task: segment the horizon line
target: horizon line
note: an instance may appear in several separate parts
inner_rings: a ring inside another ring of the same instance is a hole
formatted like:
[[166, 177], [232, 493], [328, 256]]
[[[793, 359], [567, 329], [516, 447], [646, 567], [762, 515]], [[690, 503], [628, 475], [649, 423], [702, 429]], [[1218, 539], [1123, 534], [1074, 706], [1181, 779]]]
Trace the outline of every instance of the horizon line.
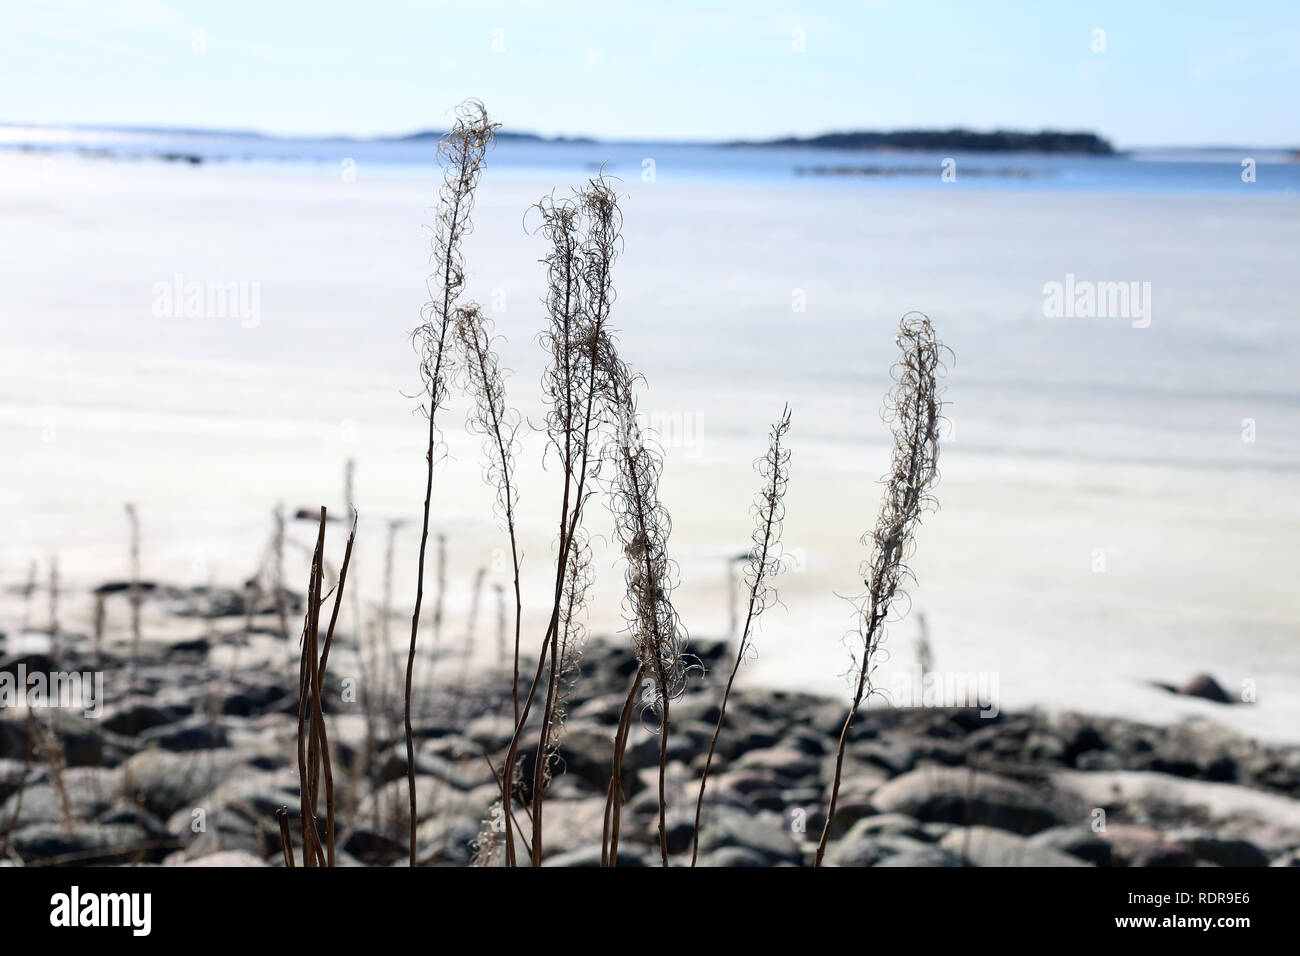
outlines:
[[[801, 135], [792, 133], [763, 137], [705, 139], [701, 138], [605, 137], [589, 134], [547, 134], [525, 129], [502, 130], [504, 138], [528, 139], [551, 143], [585, 143], [619, 145], [740, 146], [765, 146], [792, 140], [791, 146], [829, 135], [894, 134], [908, 132], [943, 133], [951, 132], [1040, 134], [1059, 133], [1091, 135], [1110, 143], [1107, 138], [1093, 130], [1073, 130], [1062, 127], [1028, 127], [938, 125], [888, 128], [842, 128]], [[0, 119], [0, 127], [130, 133], [149, 133], [202, 136], [207, 135], [269, 140], [312, 140], [324, 142], [393, 142], [440, 135], [446, 130], [431, 127], [408, 132], [365, 135], [342, 133], [299, 133], [269, 132], [264, 129], [180, 126], [142, 124], [35, 122]], [[1184, 143], [1114, 146], [1116, 153], [1165, 149], [1194, 150], [1232, 150], [1251, 149], [1284, 152], [1300, 152], [1300, 145], [1251, 143]]]

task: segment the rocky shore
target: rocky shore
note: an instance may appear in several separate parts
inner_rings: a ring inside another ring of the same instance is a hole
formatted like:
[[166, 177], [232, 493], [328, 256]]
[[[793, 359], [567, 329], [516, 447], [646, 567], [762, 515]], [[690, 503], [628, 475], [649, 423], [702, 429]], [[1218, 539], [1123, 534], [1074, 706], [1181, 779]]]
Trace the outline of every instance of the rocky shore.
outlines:
[[[1075, 714], [1005, 713], [989, 718], [974, 709], [877, 708], [864, 712], [852, 732], [827, 861], [837, 866], [1300, 866], [1300, 748], [1260, 745], [1204, 721], [1160, 728]], [[119, 649], [105, 652], [102, 714], [91, 718], [72, 708], [0, 708], [0, 864], [283, 865], [276, 810], [286, 806], [295, 833], [298, 828], [296, 652], [269, 634], [228, 631], [147, 646], [134, 668]], [[808, 865], [823, 825], [835, 747], [847, 702], [741, 687], [734, 692], [709, 781], [700, 842], [701, 865], [715, 866]], [[437, 665], [438, 691], [425, 689], [417, 718], [418, 855], [424, 865], [466, 866], [497, 792], [493, 774], [511, 733], [509, 687], [498, 672], [450, 680], [461, 667]], [[407, 826], [406, 759], [397, 702], [357, 693], [346, 639], [331, 662], [326, 707], [334, 759], [340, 865], [405, 865]], [[544, 866], [597, 866], [613, 732], [634, 666], [621, 642], [593, 641], [569, 703], [558, 769], [546, 801]], [[697, 640], [691, 645], [709, 671], [674, 707], [668, 770], [668, 838], [674, 864], [689, 863], [698, 778], [718, 714], [724, 644]], [[657, 735], [636, 726], [630, 744], [619, 865], [657, 865]], [[0, 677], [56, 671], [48, 653], [6, 653], [0, 641]], [[95, 670], [87, 641], [64, 641], [62, 670]]]

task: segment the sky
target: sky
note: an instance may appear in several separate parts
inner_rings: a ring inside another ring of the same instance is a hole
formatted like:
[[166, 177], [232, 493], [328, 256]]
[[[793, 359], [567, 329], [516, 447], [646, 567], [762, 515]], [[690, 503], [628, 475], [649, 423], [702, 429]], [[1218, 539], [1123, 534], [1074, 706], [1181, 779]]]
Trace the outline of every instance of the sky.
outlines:
[[924, 0], [574, 2], [414, 2], [107, 0], [7, 2], [0, 28], [0, 122], [248, 129], [284, 134], [387, 135], [446, 126], [450, 106], [469, 95], [479, 97], [511, 130], [608, 138], [706, 140], [806, 135], [832, 130], [952, 127], [1091, 130], [1120, 146], [1197, 145], [1300, 146], [1300, 4], [1292, 0], [1201, 2], [1006, 0], [931, 2]]

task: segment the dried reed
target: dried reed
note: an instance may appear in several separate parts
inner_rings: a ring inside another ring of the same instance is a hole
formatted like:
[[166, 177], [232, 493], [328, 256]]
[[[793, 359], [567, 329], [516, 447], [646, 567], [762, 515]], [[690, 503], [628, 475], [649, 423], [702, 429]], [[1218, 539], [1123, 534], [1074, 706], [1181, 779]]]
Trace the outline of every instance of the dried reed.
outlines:
[[[356, 525], [354, 521], [334, 591], [334, 602], [323, 646], [320, 642], [320, 608], [329, 595], [322, 595], [327, 509], [321, 506], [318, 533], [309, 580], [307, 609], [303, 628], [299, 683], [298, 732], [298, 756], [300, 783], [301, 820], [304, 866], [334, 866], [336, 858], [335, 839], [335, 801], [331, 758], [323, 705], [323, 692], [327, 667], [355, 541]], [[326, 818], [325, 842], [322, 847], [317, 821], [318, 791], [322, 778], [325, 788]]]
[[490, 120], [482, 103], [468, 99], [457, 108], [454, 126], [439, 140], [438, 157], [445, 173], [434, 232], [432, 258], [436, 269], [427, 282], [430, 298], [423, 312], [423, 322], [413, 335], [421, 353], [420, 370], [427, 402], [424, 410], [428, 421], [426, 492], [424, 501], [415, 598], [403, 696], [409, 803], [409, 865], [416, 865], [417, 800], [416, 795], [413, 732], [411, 716], [413, 674], [422, 601], [437, 437], [436, 414], [446, 397], [453, 308], [465, 281], [460, 245], [471, 229], [470, 213], [483, 162], [499, 125]]
[[[631, 376], [616, 358], [618, 369], [613, 378], [621, 425], [612, 453], [617, 466], [611, 488], [611, 504], [616, 534], [623, 548], [626, 567], [628, 625], [638, 662], [652, 683], [651, 709], [659, 716], [660, 753], [659, 762], [659, 837], [662, 866], [668, 866], [665, 781], [671, 702], [684, 693], [688, 666], [683, 652], [684, 632], [670, 597], [675, 583], [675, 570], [665, 551], [672, 521], [657, 495], [663, 456], [645, 440], [638, 423]], [[621, 754], [616, 744], [615, 767], [621, 765]], [[610, 854], [610, 865], [616, 865], [616, 852]], [[620, 746], [626, 748], [627, 737], [625, 733]]]
[[129, 599], [131, 615], [132, 654], [133, 668], [138, 665], [141, 638], [141, 614], [142, 594], [140, 586], [140, 532], [138, 514], [134, 504], [126, 503], [125, 508], [130, 530], [130, 580]]
[[761, 614], [777, 600], [776, 592], [769, 582], [781, 569], [781, 530], [785, 512], [784, 497], [789, 478], [790, 451], [783, 443], [791, 423], [791, 413], [787, 405], [771, 429], [767, 454], [756, 463], [756, 468], [765, 481], [753, 507], [756, 523], [752, 547], [745, 564], [745, 577], [748, 593], [748, 608], [734, 663], [725, 686], [717, 722], [702, 772], [694, 820], [691, 866], [696, 866], [702, 810], [708, 775], [725, 719], [728, 700], [737, 674], [751, 643], [752, 630]]
[[484, 478], [496, 491], [495, 505], [506, 527], [510, 543], [515, 603], [512, 698], [514, 722], [519, 720], [518, 684], [522, 603], [520, 576], [520, 554], [516, 531], [515, 511], [518, 494], [514, 478], [514, 461], [520, 417], [506, 405], [504, 378], [493, 344], [491, 324], [477, 304], [470, 304], [456, 310], [456, 330], [462, 352], [462, 359], [469, 381], [469, 391], [474, 397], [474, 408], [470, 418], [470, 428], [482, 436], [485, 457]]
[[891, 472], [884, 479], [886, 490], [876, 528], [862, 537], [873, 553], [862, 569], [868, 592], [855, 603], [858, 632], [862, 642], [855, 693], [838, 741], [834, 775], [826, 819], [816, 852], [814, 866], [821, 866], [835, 813], [845, 751], [849, 734], [865, 693], [869, 690], [873, 657], [880, 643], [893, 600], [902, 595], [901, 586], [913, 575], [905, 563], [914, 547], [914, 534], [922, 513], [936, 505], [930, 491], [938, 476], [937, 464], [942, 403], [938, 380], [943, 371], [944, 348], [936, 339], [929, 318], [915, 311], [902, 317], [897, 342], [902, 352], [893, 369], [894, 386], [887, 397], [883, 417], [891, 424], [894, 438]]

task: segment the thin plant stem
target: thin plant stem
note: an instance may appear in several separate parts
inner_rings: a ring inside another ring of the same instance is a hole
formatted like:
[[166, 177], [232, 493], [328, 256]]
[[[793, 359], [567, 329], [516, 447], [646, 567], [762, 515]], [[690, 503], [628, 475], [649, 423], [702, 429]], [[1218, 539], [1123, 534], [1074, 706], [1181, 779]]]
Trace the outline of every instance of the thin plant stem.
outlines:
[[871, 546], [871, 555], [863, 570], [868, 592], [857, 604], [857, 618], [862, 647], [855, 692], [838, 740], [834, 773], [826, 818], [816, 852], [814, 866], [822, 865], [837, 806], [845, 752], [852, 727], [870, 685], [873, 656], [880, 643], [891, 606], [911, 574], [905, 562], [914, 545], [914, 532], [923, 512], [934, 504], [930, 489], [938, 478], [939, 427], [942, 404], [937, 378], [943, 369], [943, 346], [936, 340], [929, 319], [918, 312], [903, 316], [897, 340], [902, 352], [893, 370], [894, 386], [886, 400], [885, 419], [893, 424], [894, 442], [891, 473], [885, 478], [886, 490], [876, 528], [862, 537]]
[[767, 455], [760, 460], [759, 470], [767, 479], [755, 505], [757, 520], [753, 548], [748, 556], [749, 593], [746, 617], [736, 654], [723, 694], [718, 718], [703, 767], [694, 819], [691, 866], [697, 863], [702, 810], [707, 781], [719, 738], [724, 725], [729, 697], [736, 677], [751, 641], [752, 627], [759, 616], [775, 599], [775, 593], [766, 583], [779, 568], [780, 529], [784, 516], [784, 494], [788, 483], [789, 451], [782, 444], [790, 425], [790, 410], [786, 405], [780, 419], [772, 427]]
[[406, 666], [403, 705], [409, 804], [409, 864], [414, 868], [417, 858], [417, 808], [412, 711], [413, 677], [422, 604], [437, 439], [436, 414], [445, 396], [448, 343], [451, 331], [453, 306], [465, 280], [460, 255], [460, 243], [470, 229], [469, 215], [484, 157], [493, 140], [497, 126], [489, 120], [482, 104], [471, 100], [460, 104], [454, 126], [440, 141], [439, 154], [445, 165], [442, 205], [434, 240], [437, 275], [430, 283], [431, 291], [435, 281], [440, 290], [425, 309], [429, 316], [415, 334], [422, 347], [421, 371], [426, 386], [428, 430], [426, 457], [426, 482], [418, 560], [416, 592]]

